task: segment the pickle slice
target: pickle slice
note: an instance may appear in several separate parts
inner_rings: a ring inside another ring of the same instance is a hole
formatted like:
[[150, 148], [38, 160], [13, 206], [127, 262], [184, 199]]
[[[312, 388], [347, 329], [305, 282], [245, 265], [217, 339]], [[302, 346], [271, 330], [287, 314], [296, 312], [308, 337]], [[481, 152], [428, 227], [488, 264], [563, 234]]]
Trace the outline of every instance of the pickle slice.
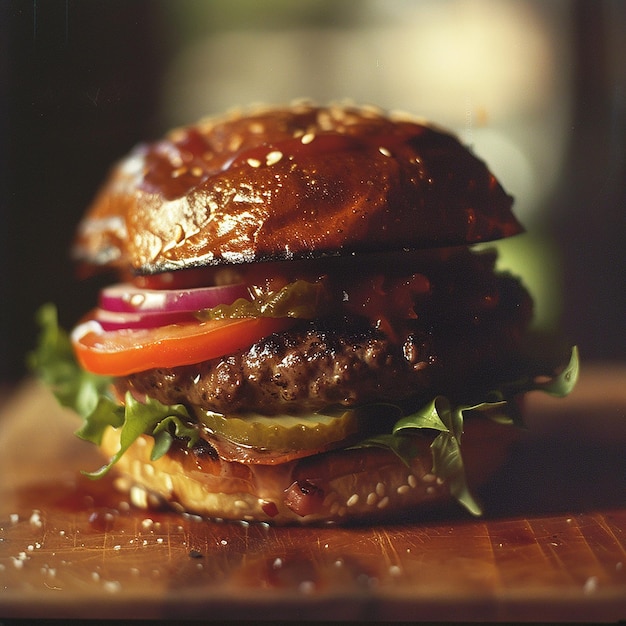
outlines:
[[285, 415], [275, 415], [269, 416], [254, 414], [227, 415], [199, 409], [196, 414], [202, 423], [212, 432], [239, 444], [261, 449], [286, 451], [287, 450], [320, 449], [330, 444], [343, 440], [358, 431], [358, 422], [356, 411], [348, 410], [333, 416], [314, 413], [301, 416]]

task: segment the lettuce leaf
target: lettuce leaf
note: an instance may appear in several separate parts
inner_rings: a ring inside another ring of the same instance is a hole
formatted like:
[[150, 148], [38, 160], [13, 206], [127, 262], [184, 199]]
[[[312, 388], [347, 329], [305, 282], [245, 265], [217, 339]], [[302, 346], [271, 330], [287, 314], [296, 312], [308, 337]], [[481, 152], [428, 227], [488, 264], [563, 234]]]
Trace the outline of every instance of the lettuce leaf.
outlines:
[[83, 423], [74, 433], [80, 438], [100, 446], [105, 430], [109, 427], [120, 428], [120, 449], [108, 462], [95, 472], [82, 472], [92, 478], [99, 478], [105, 475], [139, 436], [145, 433], [153, 436], [155, 441], [150, 457], [155, 460], [166, 453], [175, 437], [187, 438], [189, 448], [197, 442], [199, 435], [187, 410], [183, 405], [168, 406], [148, 397], [145, 403], [137, 401], [130, 393], [126, 394], [123, 405], [118, 402], [112, 390], [112, 378], [89, 373], [80, 367], [74, 356], [69, 335], [59, 327], [56, 308], [50, 304], [45, 304], [38, 312], [37, 317], [41, 330], [36, 349], [28, 356], [28, 366], [52, 391], [61, 405], [72, 409], [82, 417]]
[[151, 453], [151, 460], [156, 460], [166, 453], [175, 437], [187, 438], [189, 447], [193, 446], [199, 438], [198, 430], [193, 426], [187, 409], [182, 405], [167, 406], [154, 399], [147, 397], [145, 402], [139, 402], [127, 391], [123, 406], [105, 406], [102, 411], [98, 410], [106, 400], [99, 404], [94, 412], [86, 416], [82, 427], [74, 433], [80, 438], [99, 444], [107, 425], [120, 429], [120, 447], [110, 460], [97, 471], [83, 473], [92, 478], [99, 478], [106, 474], [136, 440], [144, 433], [153, 436], [154, 444]]
[[374, 436], [356, 446], [378, 446], [390, 448], [408, 465], [412, 457], [406, 453], [406, 447], [401, 440], [408, 435], [423, 431], [438, 432], [430, 446], [433, 462], [432, 473], [449, 483], [451, 495], [473, 515], [482, 514], [480, 505], [470, 491], [466, 481], [461, 449], [464, 419], [472, 414], [486, 417], [500, 423], [524, 427], [517, 400], [519, 396], [532, 391], [541, 391], [557, 397], [564, 397], [573, 390], [579, 376], [579, 361], [578, 348], [573, 346], [567, 366], [550, 376], [528, 376], [503, 385], [498, 389], [485, 393], [485, 401], [474, 404], [455, 404], [447, 397], [440, 395], [412, 414], [401, 417], [395, 424], [390, 435]]
[[[141, 403], [128, 392], [121, 406], [112, 390], [112, 379], [84, 371], [76, 362], [68, 334], [59, 327], [55, 305], [47, 304], [40, 309], [37, 316], [41, 329], [38, 345], [29, 358], [30, 369], [53, 391], [60, 404], [76, 411], [84, 420], [76, 432], [78, 437], [99, 445], [107, 427], [120, 428], [120, 449], [107, 463], [94, 472], [84, 472], [90, 478], [99, 478], [105, 475], [140, 435], [147, 434], [155, 438], [151, 458], [155, 460], [166, 454], [175, 438], [186, 438], [190, 448], [199, 440], [199, 431], [185, 406], [179, 404], [168, 406], [150, 398]], [[560, 372], [547, 376], [526, 376], [500, 385], [498, 389], [485, 393], [482, 401], [471, 404], [456, 403], [453, 399], [438, 395], [412, 414], [404, 415], [398, 406], [386, 404], [361, 407], [366, 412], [382, 408], [397, 420], [389, 433], [375, 434], [352, 446], [352, 448], [377, 446], [390, 449], [408, 465], [417, 453], [415, 434], [422, 432], [436, 433], [431, 445], [432, 473], [448, 482], [451, 494], [473, 515], [481, 515], [481, 508], [467, 486], [461, 451], [464, 419], [472, 414], [524, 428], [517, 401], [519, 396], [531, 391], [541, 391], [557, 397], [566, 396], [575, 386], [579, 372], [578, 350], [574, 346], [568, 363]], [[291, 307], [288, 296], [281, 306]]]
[[84, 371], [76, 361], [68, 334], [58, 324], [57, 311], [55, 305], [47, 304], [39, 309], [36, 318], [40, 328], [40, 333], [36, 348], [27, 358], [28, 366], [54, 393], [61, 405], [72, 408], [83, 418], [96, 410], [102, 396], [111, 397], [109, 390], [110, 379]]

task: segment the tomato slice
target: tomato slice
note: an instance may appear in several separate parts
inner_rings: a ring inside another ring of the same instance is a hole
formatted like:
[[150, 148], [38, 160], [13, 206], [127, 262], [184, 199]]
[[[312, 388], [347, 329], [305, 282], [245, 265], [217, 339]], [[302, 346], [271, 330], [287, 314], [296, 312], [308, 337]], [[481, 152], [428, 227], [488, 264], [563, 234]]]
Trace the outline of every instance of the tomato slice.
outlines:
[[226, 355], [248, 347], [260, 339], [273, 333], [285, 330], [294, 323], [294, 319], [262, 317], [216, 320], [173, 324], [147, 329], [125, 329], [106, 331], [92, 316], [79, 324], [72, 333], [72, 342], [77, 359], [83, 368], [95, 374], [111, 376], [122, 376], [159, 367], [167, 368], [197, 363]]

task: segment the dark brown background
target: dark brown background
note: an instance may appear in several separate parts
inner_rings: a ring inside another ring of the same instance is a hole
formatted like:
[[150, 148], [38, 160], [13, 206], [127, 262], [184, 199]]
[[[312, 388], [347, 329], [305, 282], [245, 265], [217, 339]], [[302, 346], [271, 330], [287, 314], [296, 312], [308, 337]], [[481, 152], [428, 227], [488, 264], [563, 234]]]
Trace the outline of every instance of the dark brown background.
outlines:
[[52, 0], [48, 2], [13, 1], [0, 3], [3, 44], [7, 49], [2, 79], [7, 142], [3, 140], [3, 170], [1, 247], [2, 283], [2, 322], [0, 328], [0, 378], [14, 380], [23, 374], [24, 352], [32, 347], [34, 332], [33, 315], [39, 304], [55, 300], [67, 324], [88, 307], [94, 288], [73, 282], [74, 269], [68, 252], [75, 225], [111, 163], [142, 138], [155, 135], [154, 112], [159, 90], [159, 67], [167, 46], [156, 37], [160, 31], [158, 14], [147, 1], [67, 2]]

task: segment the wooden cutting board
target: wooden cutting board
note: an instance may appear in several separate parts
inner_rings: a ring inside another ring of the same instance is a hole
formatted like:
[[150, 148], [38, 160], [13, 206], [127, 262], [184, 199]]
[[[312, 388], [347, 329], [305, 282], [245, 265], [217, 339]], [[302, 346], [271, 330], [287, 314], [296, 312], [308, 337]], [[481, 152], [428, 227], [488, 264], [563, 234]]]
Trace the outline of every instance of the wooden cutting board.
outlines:
[[78, 472], [98, 465], [95, 449], [71, 436], [78, 419], [58, 407], [49, 393], [28, 380], [5, 400], [0, 411], [0, 617], [93, 618], [320, 619], [385, 620], [450, 620], [617, 621], [626, 617], [626, 367], [595, 367], [583, 368], [580, 385], [566, 401], [532, 394], [527, 410], [530, 432], [516, 448], [504, 471], [481, 492], [487, 515], [477, 520], [456, 509], [392, 525], [368, 527], [274, 528], [265, 524], [218, 523], [167, 512], [149, 512], [133, 509], [125, 498], [112, 489], [111, 478], [91, 483]]

